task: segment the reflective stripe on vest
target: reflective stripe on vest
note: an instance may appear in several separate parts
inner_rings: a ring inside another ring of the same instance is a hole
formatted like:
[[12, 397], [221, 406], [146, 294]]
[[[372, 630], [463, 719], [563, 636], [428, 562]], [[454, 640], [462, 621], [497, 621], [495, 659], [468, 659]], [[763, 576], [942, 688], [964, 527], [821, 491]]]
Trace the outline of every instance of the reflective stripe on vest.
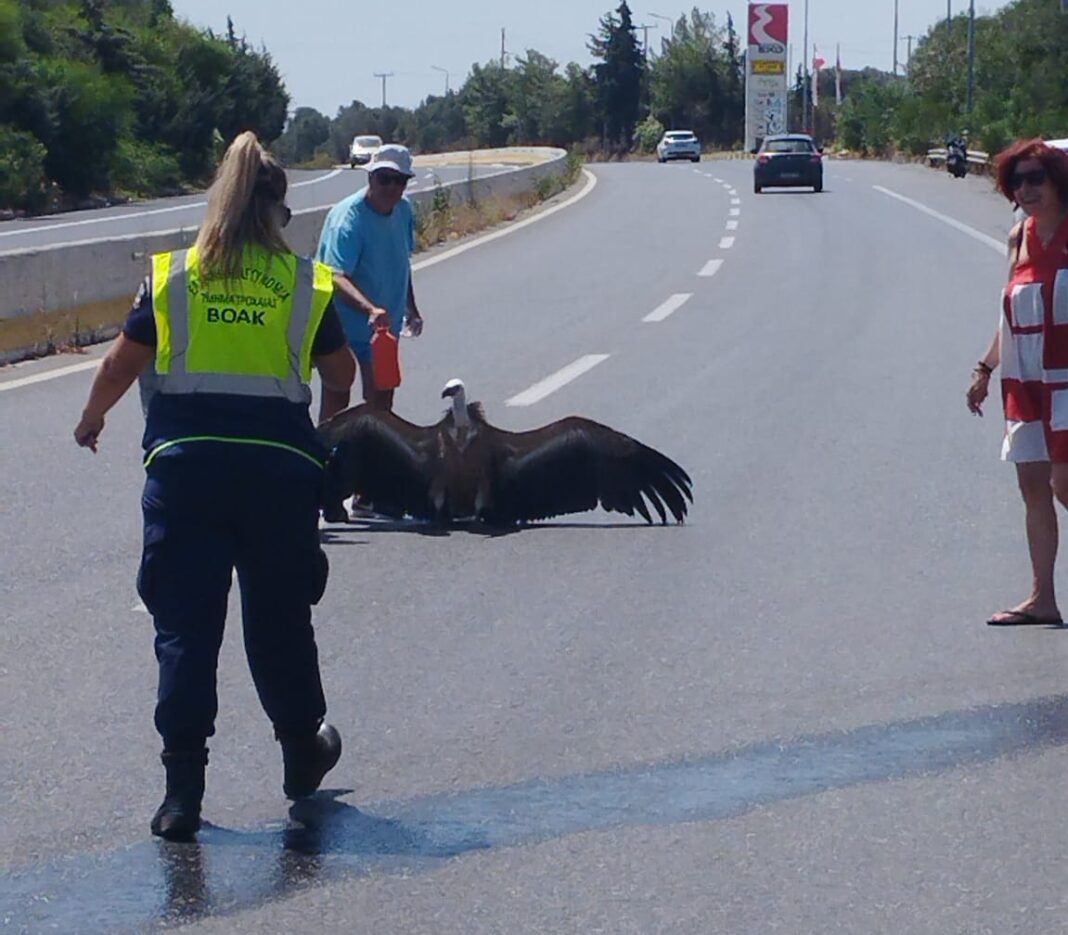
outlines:
[[156, 372], [159, 392], [166, 394], [218, 393], [244, 396], [281, 398], [304, 404], [310, 403], [311, 347], [329, 300], [332, 287], [330, 270], [314, 261], [285, 254], [270, 254], [261, 248], [246, 249], [241, 277], [232, 282], [199, 281], [196, 248], [153, 256], [153, 299], [157, 330]]

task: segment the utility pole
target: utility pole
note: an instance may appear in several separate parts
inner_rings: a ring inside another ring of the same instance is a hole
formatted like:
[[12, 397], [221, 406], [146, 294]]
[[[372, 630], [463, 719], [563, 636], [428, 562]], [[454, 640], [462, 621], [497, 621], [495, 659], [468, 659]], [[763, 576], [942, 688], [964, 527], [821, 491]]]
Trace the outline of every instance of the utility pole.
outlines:
[[952, 21], [952, 15], [951, 4], [952, 0], [947, 0], [947, 17], [946, 21], [947, 27], [947, 40], [951, 37]]
[[505, 69], [506, 54], [505, 41], [505, 28], [501, 27], [501, 41], [500, 64], [502, 71]]
[[647, 60], [648, 58], [648, 30], [658, 28], [656, 24], [644, 24], [640, 25], [636, 25], [633, 27], [637, 30], [639, 29], [643, 31], [643, 58]]
[[901, 38], [907, 40], [907, 56], [905, 66], [905, 74], [907, 78], [910, 74], [911, 53], [912, 45], [912, 41], [920, 37], [910, 34]]
[[894, 15], [893, 38], [893, 75], [896, 77], [898, 73], [898, 42], [899, 0], [894, 0]]
[[973, 108], [974, 90], [975, 31], [975, 5], [974, 0], [970, 0], [969, 9], [968, 34], [967, 94], [966, 101], [966, 113], [970, 130], [971, 116]]
[[374, 73], [375, 77], [381, 78], [382, 82], [382, 108], [386, 109], [386, 82], [387, 78], [392, 77], [394, 73]]
[[432, 69], [437, 70], [445, 74], [445, 95], [448, 96], [449, 92], [449, 76], [450, 74], [448, 70], [442, 67], [434, 65], [430, 65]]

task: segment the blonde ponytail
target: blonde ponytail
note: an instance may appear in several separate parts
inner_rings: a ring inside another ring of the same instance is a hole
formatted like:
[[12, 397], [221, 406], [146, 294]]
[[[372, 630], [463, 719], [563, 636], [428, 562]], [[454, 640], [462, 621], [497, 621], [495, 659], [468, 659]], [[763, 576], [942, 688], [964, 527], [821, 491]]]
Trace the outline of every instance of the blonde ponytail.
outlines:
[[237, 136], [228, 148], [218, 169], [209, 196], [207, 210], [196, 241], [201, 277], [234, 280], [240, 276], [243, 250], [250, 245], [258, 245], [273, 253], [291, 252], [281, 233], [278, 206], [284, 202], [287, 186], [285, 174], [279, 163], [263, 149], [254, 133], [247, 131]]

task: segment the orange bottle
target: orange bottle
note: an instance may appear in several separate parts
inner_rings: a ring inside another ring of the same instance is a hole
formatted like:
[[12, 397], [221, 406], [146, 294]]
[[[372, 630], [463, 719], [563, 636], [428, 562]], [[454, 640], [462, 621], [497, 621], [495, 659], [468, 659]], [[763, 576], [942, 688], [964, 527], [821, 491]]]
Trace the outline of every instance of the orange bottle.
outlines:
[[397, 338], [385, 327], [375, 328], [371, 341], [372, 372], [374, 385], [377, 390], [389, 390], [398, 387], [401, 382], [401, 377], [399, 361], [398, 342]]

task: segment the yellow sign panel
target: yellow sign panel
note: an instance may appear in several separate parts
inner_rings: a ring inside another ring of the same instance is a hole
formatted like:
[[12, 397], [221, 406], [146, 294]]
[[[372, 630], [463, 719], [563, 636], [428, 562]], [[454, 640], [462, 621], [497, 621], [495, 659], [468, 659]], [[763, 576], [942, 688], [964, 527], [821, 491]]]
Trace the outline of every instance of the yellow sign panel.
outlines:
[[785, 63], [780, 60], [752, 60], [752, 72], [755, 74], [785, 74]]

